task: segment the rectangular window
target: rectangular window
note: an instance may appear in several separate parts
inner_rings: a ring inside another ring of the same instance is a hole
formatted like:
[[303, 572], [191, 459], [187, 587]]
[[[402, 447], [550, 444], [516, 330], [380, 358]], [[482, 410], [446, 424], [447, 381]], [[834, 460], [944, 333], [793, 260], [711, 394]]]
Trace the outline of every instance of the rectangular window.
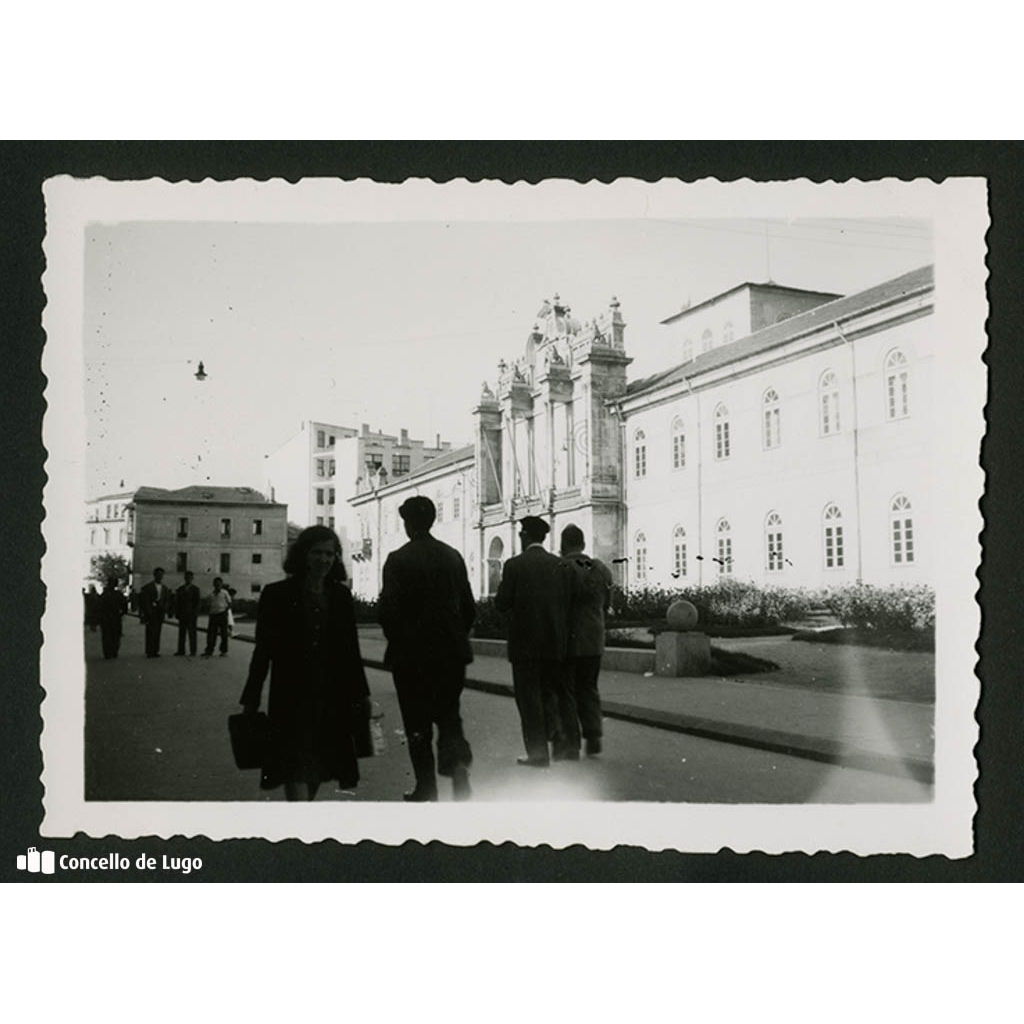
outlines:
[[230, 538], [231, 534], [231, 518], [222, 518], [220, 521], [220, 536], [223, 538]]
[[178, 517], [177, 538], [186, 538], [189, 534], [189, 517]]
[[392, 455], [392, 476], [400, 476], [409, 473], [411, 468], [411, 456], [407, 455], [396, 455]]
[[331, 515], [328, 519], [328, 526], [333, 530], [335, 526], [335, 517]]
[[317, 432], [317, 447], [321, 449], [325, 447], [325, 432], [321, 430]]
[[780, 410], [777, 408], [765, 409], [764, 416], [764, 448], [769, 449], [779, 446], [780, 441]]
[[179, 573], [184, 573], [188, 567], [188, 559], [187, 552], [178, 552], [176, 556], [176, 571]]
[[719, 575], [726, 575], [731, 574], [732, 568], [731, 538], [721, 536], [718, 540], [718, 556], [719, 560], [718, 569]]
[[834, 568], [842, 568], [844, 564], [843, 539], [843, 526], [827, 526], [824, 531], [825, 539], [825, 567], [829, 569]]
[[325, 476], [325, 460], [321, 459], [316, 459], [316, 473], [317, 477], [322, 478]]
[[335, 445], [336, 440], [335, 435], [329, 435], [329, 446], [332, 447]]
[[439, 497], [436, 503], [436, 520], [439, 524], [444, 521], [444, 501]]
[[219, 571], [222, 573], [229, 573], [231, 570], [231, 558], [230, 553], [221, 553], [219, 561]]
[[328, 505], [335, 505], [335, 499], [336, 495], [335, 488], [331, 487], [328, 492]]
[[324, 525], [324, 517], [322, 516], [318, 516], [316, 522], [317, 525], [322, 526]]
[[636, 477], [644, 477], [646, 474], [646, 444], [638, 444], [635, 449], [635, 457], [634, 468]]
[[892, 523], [892, 548], [894, 564], [909, 564], [914, 562], [913, 522], [911, 518], [893, 518]]
[[258, 583], [253, 583], [250, 587], [250, 592], [253, 594], [257, 594], [261, 592], [262, 588], [262, 584]]
[[335, 472], [336, 465], [334, 459], [330, 459], [328, 462], [328, 473], [329, 477], [335, 477]]
[[324, 505], [325, 488], [316, 488], [316, 505]]
[[263, 523], [262, 519], [254, 519], [252, 523], [252, 532], [253, 536], [262, 536], [263, 530]]
[[673, 438], [673, 469], [679, 469], [685, 468], [685, 435], [681, 433], [676, 433]]
[[727, 420], [716, 422], [715, 429], [716, 459], [725, 459], [729, 457], [730, 451], [729, 424]]
[[453, 497], [453, 519], [460, 519], [461, 505], [460, 497], [457, 495]]
[[686, 544], [682, 542], [677, 542], [674, 547], [674, 571], [677, 576], [683, 576], [687, 575], [687, 567]]
[[262, 564], [262, 553], [254, 552], [251, 556], [251, 561], [253, 565]]
[[767, 543], [768, 563], [767, 567], [769, 571], [781, 571], [783, 568], [783, 537], [781, 531], [769, 531], [767, 535]]

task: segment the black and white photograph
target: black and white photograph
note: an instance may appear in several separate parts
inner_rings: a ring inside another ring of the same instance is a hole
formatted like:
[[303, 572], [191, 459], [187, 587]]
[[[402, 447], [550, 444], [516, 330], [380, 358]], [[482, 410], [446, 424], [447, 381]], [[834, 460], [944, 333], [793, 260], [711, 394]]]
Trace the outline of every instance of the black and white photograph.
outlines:
[[536, 845], [712, 852], [719, 850], [971, 855], [975, 805], [979, 539], [986, 376], [986, 186], [981, 178], [829, 182], [459, 181], [86, 181], [64, 176], [46, 181], [46, 493], [42, 675], [44, 835], [246, 837]]

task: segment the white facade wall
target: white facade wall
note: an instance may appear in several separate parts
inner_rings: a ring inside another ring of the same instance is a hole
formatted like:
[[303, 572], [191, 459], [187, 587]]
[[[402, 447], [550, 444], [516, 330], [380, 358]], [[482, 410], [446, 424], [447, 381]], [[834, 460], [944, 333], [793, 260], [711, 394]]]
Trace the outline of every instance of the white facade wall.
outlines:
[[666, 364], [671, 365], [694, 358], [704, 351], [703, 334], [708, 331], [711, 335], [711, 347], [716, 348], [727, 342], [726, 328], [728, 324], [732, 332], [729, 340], [739, 339], [752, 333], [749, 289], [742, 289], [719, 300], [688, 312], [676, 322], [670, 325], [671, 346], [664, 354]]
[[265, 459], [266, 490], [268, 495], [272, 494], [274, 500], [288, 507], [287, 517], [289, 521], [301, 526], [309, 525], [312, 516], [309, 482], [309, 468], [312, 443], [308, 423], [303, 423], [301, 430]]
[[[638, 533], [647, 537], [646, 582], [659, 585], [707, 584], [719, 578], [717, 524], [724, 519], [731, 526], [732, 577], [767, 584], [821, 587], [863, 580], [881, 584], [929, 581], [928, 561], [935, 557], [930, 533], [932, 464], [929, 441], [934, 436], [929, 398], [932, 356], [931, 317], [925, 317], [843, 343], [836, 335], [826, 348], [800, 354], [795, 343], [762, 358], [763, 365], [627, 415], [627, 551], [630, 583], [644, 582], [636, 566]], [[884, 360], [897, 347], [907, 357], [910, 380], [910, 415], [896, 420], [887, 419]], [[893, 498], [904, 493], [912, 503], [914, 561], [894, 563], [889, 513]], [[834, 503], [842, 511], [843, 566], [826, 567], [823, 538], [825, 508]], [[820, 381], [827, 371], [835, 372], [839, 391], [839, 432], [822, 434]], [[778, 447], [764, 447], [765, 396], [770, 388], [779, 395]], [[781, 519], [783, 565], [768, 567], [766, 520], [774, 511]], [[728, 410], [729, 456], [716, 458], [715, 410], [721, 405]], [[673, 578], [673, 536], [677, 525], [686, 530], [686, 576]], [[677, 416], [685, 426], [686, 464], [673, 469], [672, 425]], [[636, 430], [645, 433], [647, 476], [636, 476]], [[853, 359], [856, 363], [857, 409], [854, 415]]]

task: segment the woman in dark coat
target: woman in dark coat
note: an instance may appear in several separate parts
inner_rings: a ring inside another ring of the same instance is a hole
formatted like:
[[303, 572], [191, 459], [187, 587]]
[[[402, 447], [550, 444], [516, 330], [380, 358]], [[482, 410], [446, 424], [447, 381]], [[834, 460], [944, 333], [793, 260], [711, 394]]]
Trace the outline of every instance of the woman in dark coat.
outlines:
[[322, 781], [337, 780], [343, 789], [355, 786], [359, 779], [353, 732], [370, 712], [369, 691], [359, 649], [352, 598], [342, 581], [341, 550], [336, 533], [323, 525], [306, 528], [295, 541], [283, 566], [290, 578], [268, 586], [260, 597], [254, 650], [245, 687], [240, 702], [249, 714], [257, 711], [268, 670], [271, 676], [268, 704], [271, 739], [269, 756], [262, 772], [261, 789], [272, 789], [283, 783], [288, 800], [300, 800], [300, 786], [305, 786], [307, 799], [313, 800]]

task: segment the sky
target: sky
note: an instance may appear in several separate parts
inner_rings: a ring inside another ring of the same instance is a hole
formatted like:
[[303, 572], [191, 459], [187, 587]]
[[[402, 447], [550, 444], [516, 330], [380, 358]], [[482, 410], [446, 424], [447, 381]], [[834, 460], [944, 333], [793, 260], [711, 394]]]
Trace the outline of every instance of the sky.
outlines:
[[[662, 220], [637, 218], [614, 220], [347, 223], [127, 222], [89, 224], [85, 237], [83, 346], [87, 440], [87, 498], [143, 486], [175, 488], [196, 484], [266, 488], [264, 458], [298, 431], [303, 420], [313, 419], [395, 433], [406, 427], [414, 438], [470, 443], [473, 409], [483, 381], [495, 382], [497, 361], [519, 357], [542, 302], [558, 293], [582, 322], [602, 314], [614, 295], [621, 303], [631, 380], [661, 370], [675, 361], [661, 319], [747, 280], [849, 294], [933, 261], [930, 223], [922, 220]], [[201, 359], [209, 378], [200, 383], [194, 375]]]

